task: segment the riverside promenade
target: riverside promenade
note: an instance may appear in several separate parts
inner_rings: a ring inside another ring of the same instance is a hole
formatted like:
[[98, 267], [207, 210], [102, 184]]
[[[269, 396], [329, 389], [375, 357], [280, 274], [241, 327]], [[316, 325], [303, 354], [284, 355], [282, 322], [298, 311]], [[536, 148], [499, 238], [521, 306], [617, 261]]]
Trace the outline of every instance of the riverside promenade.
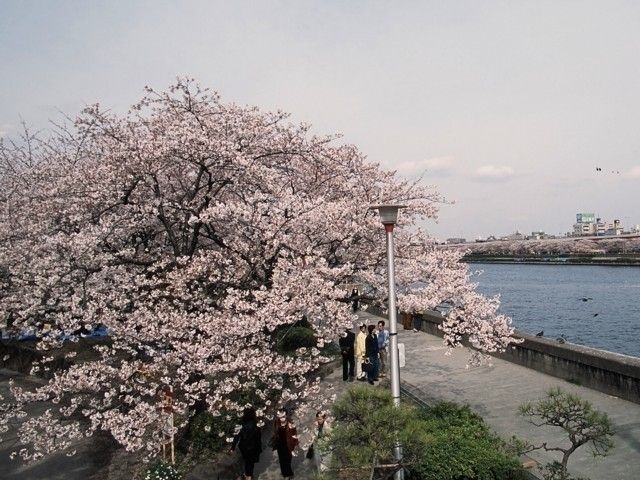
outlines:
[[[399, 343], [405, 344], [406, 366], [401, 369], [401, 381], [407, 389], [428, 403], [444, 400], [466, 403], [476, 412], [505, 440], [514, 435], [536, 444], [546, 441], [549, 446], [567, 445], [568, 441], [559, 428], [533, 426], [517, 414], [519, 405], [526, 401], [532, 401], [542, 397], [547, 389], [558, 386], [592, 403], [595, 408], [608, 413], [615, 427], [616, 433], [613, 439], [616, 445], [607, 458], [594, 459], [587, 446], [580, 447], [569, 459], [569, 470], [575, 476], [583, 476], [595, 480], [640, 480], [640, 404], [627, 401], [593, 390], [572, 384], [563, 380], [496, 358], [491, 359], [492, 366], [466, 367], [469, 353], [466, 348], [457, 349], [449, 356], [445, 356], [446, 348], [439, 337], [421, 332], [405, 330], [399, 325]], [[557, 452], [532, 451], [529, 456], [541, 464], [560, 459]], [[360, 320], [373, 325], [382, 318], [367, 312], [359, 312]], [[533, 473], [539, 476], [539, 472], [534, 469]]]

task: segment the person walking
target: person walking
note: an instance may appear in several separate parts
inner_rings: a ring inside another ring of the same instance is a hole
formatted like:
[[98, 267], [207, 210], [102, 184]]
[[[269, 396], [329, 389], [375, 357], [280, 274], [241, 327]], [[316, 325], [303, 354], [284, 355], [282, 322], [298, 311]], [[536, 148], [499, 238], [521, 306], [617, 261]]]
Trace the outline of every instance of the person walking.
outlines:
[[355, 335], [348, 327], [342, 334], [339, 340], [339, 344], [342, 356], [343, 376], [343, 381], [353, 381], [355, 374], [355, 366], [354, 351]]
[[379, 321], [377, 325], [378, 328], [377, 335], [380, 362], [379, 365], [379, 377], [386, 377], [387, 357], [388, 359], [387, 352], [389, 341], [389, 332], [385, 328], [385, 321]]
[[252, 407], [248, 407], [244, 409], [242, 420], [242, 427], [234, 438], [231, 448], [233, 452], [237, 446], [243, 459], [244, 467], [244, 480], [252, 480], [255, 465], [259, 460], [260, 455], [262, 451], [262, 445], [261, 440], [262, 434], [261, 429], [257, 425], [256, 410]]
[[290, 415], [283, 409], [277, 412], [274, 423], [272, 443], [273, 449], [277, 451], [281, 473], [284, 478], [293, 478], [292, 462], [293, 452], [299, 442], [296, 428]]
[[357, 380], [366, 380], [366, 373], [362, 371], [362, 362], [364, 362], [366, 358], [366, 347], [367, 327], [365, 323], [362, 323], [359, 328], [359, 332], [356, 337], [355, 346], [356, 375]]
[[352, 303], [352, 309], [354, 313], [358, 311], [359, 305], [359, 293], [357, 289], [358, 288], [354, 288], [351, 293], [350, 297], [349, 297]]
[[327, 413], [323, 411], [317, 411], [315, 419], [315, 440], [313, 446], [315, 464], [318, 472], [323, 472], [329, 469], [330, 463], [330, 452], [323, 447], [318, 440], [320, 440], [331, 432], [331, 428], [329, 423], [327, 420]]
[[368, 384], [374, 385], [374, 381], [378, 380], [378, 372], [379, 364], [378, 366], [379, 354], [378, 341], [375, 332], [375, 325], [368, 325], [368, 334], [365, 341], [365, 354], [369, 363], [373, 365], [367, 373]]

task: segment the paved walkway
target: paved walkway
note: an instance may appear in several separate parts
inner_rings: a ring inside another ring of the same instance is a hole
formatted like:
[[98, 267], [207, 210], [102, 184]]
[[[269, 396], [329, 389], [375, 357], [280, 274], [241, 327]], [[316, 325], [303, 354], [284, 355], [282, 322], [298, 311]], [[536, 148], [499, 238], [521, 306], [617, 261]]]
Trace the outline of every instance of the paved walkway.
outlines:
[[[260, 480], [282, 480], [279, 467], [277, 452], [267, 447], [261, 455], [261, 462], [257, 464], [254, 477]], [[305, 452], [298, 448], [292, 462], [292, 465], [296, 480], [310, 480], [316, 478], [316, 471], [314, 462], [305, 458], [306, 449]], [[340, 367], [321, 381], [326, 385], [332, 385], [336, 394], [340, 395], [348, 385], [354, 385], [351, 383], [342, 381], [342, 369]], [[295, 418], [299, 431], [302, 424], [313, 425], [315, 421], [315, 412], [311, 412], [306, 418]], [[301, 444], [307, 444], [310, 439], [311, 431], [300, 437]]]
[[[547, 389], [556, 386], [577, 394], [592, 403], [596, 408], [609, 414], [617, 432], [614, 437], [615, 447], [610, 455], [604, 459], [594, 460], [586, 446], [581, 447], [569, 459], [569, 469], [575, 476], [584, 476], [594, 480], [640, 480], [640, 405], [590, 389], [574, 385], [563, 380], [499, 359], [492, 359], [493, 366], [487, 366], [466, 368], [468, 353], [465, 349], [458, 349], [450, 356], [445, 356], [445, 349], [441, 338], [421, 332], [405, 331], [400, 325], [399, 342], [404, 343], [406, 351], [406, 367], [401, 369], [401, 381], [408, 382], [417, 388], [420, 396], [429, 401], [444, 399], [468, 404], [501, 436], [506, 439], [516, 435], [533, 443], [548, 441], [550, 445], [563, 440], [557, 429], [549, 428], [545, 430], [531, 426], [525, 419], [517, 415], [518, 407], [521, 403], [542, 397]], [[560, 458], [545, 452], [533, 452], [529, 455], [538, 462], [545, 463]], [[376, 323], [379, 318], [362, 311], [359, 318], [369, 323]]]
[[[264, 449], [260, 457], [260, 461], [256, 466], [253, 477], [258, 480], [282, 480], [277, 453], [267, 446], [271, 432], [266, 426], [263, 433], [263, 441]], [[317, 476], [314, 462], [305, 458], [306, 450], [297, 447], [292, 465], [296, 480], [314, 480]], [[301, 418], [294, 414], [294, 419], [299, 430], [301, 444], [306, 445], [310, 441], [315, 420], [315, 412], [309, 412], [308, 416]], [[339, 396], [351, 383], [342, 381], [342, 371], [341, 366], [322, 379], [323, 388], [331, 388]], [[187, 476], [187, 480], [210, 480], [214, 479], [211, 473], [216, 467], [206, 463], [198, 466]], [[223, 478], [221, 475], [220, 480], [235, 480], [237, 476]], [[310, 428], [306, 433], [302, 433], [304, 424]]]

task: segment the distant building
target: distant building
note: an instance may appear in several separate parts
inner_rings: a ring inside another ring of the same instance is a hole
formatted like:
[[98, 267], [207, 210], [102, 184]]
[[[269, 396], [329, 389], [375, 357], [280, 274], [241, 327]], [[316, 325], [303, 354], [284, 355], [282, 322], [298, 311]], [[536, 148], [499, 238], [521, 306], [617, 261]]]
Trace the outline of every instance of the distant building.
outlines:
[[525, 236], [521, 233], [518, 231], [515, 232], [515, 233], [505, 236], [501, 237], [500, 240], [524, 240], [525, 238]]
[[527, 239], [539, 240], [548, 238], [549, 236], [543, 231], [533, 231], [530, 236], [527, 237]]
[[613, 223], [614, 224], [611, 224], [607, 225], [607, 229], [605, 231], [605, 235], [610, 236], [621, 235], [623, 232], [623, 228], [620, 222], [620, 220], [616, 219], [615, 219]]
[[593, 213], [577, 213], [576, 216], [576, 223], [595, 223], [596, 219], [595, 214]]
[[576, 223], [573, 227], [573, 236], [592, 236], [596, 234], [596, 223]]
[[453, 237], [454, 238], [449, 238], [446, 240], [446, 244], [462, 244], [466, 243], [466, 239], [465, 238]]
[[595, 214], [591, 213], [576, 213], [576, 222], [573, 226], [573, 236], [591, 236], [597, 234], [597, 227]]
[[596, 218], [594, 214], [590, 213], [578, 213], [576, 216], [576, 222], [573, 226], [573, 236], [612, 236], [621, 235], [624, 230], [619, 220], [617, 219], [612, 222], [614, 223], [606, 223], [600, 217]]

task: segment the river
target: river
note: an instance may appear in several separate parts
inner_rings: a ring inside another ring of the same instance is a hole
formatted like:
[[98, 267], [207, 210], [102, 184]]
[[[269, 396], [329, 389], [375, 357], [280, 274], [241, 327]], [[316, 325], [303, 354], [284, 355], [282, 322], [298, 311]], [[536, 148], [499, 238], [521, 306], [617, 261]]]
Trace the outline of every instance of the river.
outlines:
[[511, 317], [516, 329], [532, 334], [544, 331], [544, 337], [555, 338], [564, 335], [569, 342], [633, 356], [640, 357], [640, 267], [630, 267], [547, 265], [490, 264], [473, 263], [468, 265], [472, 271], [481, 270], [481, 274], [473, 277], [482, 293], [490, 295], [501, 294], [501, 312]]

